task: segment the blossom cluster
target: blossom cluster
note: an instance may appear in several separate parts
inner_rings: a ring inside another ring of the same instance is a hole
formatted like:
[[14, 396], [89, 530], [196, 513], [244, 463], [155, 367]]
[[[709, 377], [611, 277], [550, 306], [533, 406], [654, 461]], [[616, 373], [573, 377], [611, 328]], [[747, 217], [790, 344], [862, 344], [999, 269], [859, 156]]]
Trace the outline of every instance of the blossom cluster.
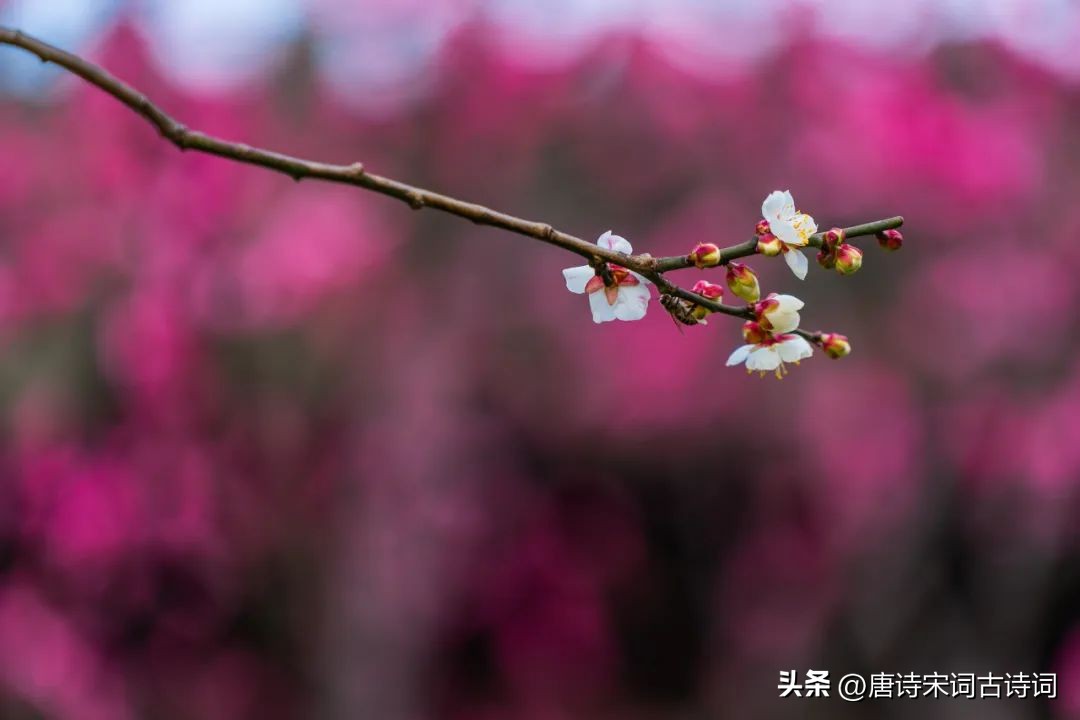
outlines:
[[[808, 333], [799, 329], [803, 301], [793, 295], [771, 293], [762, 300], [759, 279], [752, 269], [735, 259], [755, 253], [767, 257], [782, 256], [794, 275], [802, 281], [807, 277], [809, 263], [803, 250], [813, 244], [821, 247], [816, 259], [821, 267], [849, 276], [862, 268], [863, 252], [847, 241], [845, 230], [836, 227], [821, 234], [817, 242], [818, 226], [813, 217], [797, 208], [791, 191], [773, 191], [762, 203], [762, 220], [755, 226], [755, 238], [747, 251], [738, 246], [724, 249], [713, 243], [698, 243], [686, 257], [683, 265], [704, 269], [726, 266], [725, 282], [729, 291], [745, 303], [745, 307], [719, 305], [725, 287], [705, 280], [698, 281], [687, 294], [658, 277], [653, 279], [628, 267], [611, 261], [564, 269], [563, 274], [569, 291], [588, 296], [594, 323], [640, 320], [646, 315], [651, 295], [650, 287], [661, 281], [661, 303], [679, 325], [706, 325], [708, 315], [718, 311], [746, 318], [742, 330], [744, 342], [728, 357], [727, 366], [744, 365], [749, 372], [774, 373], [780, 379], [788, 372], [787, 363], [796, 364], [812, 356], [814, 343], [835, 360], [851, 353], [849, 338], [837, 333]], [[629, 241], [609, 230], [598, 238], [597, 246], [626, 256], [631, 265], [633, 249]], [[897, 251], [903, 243], [900, 231], [891, 229], [876, 233], [880, 246], [887, 251]]]

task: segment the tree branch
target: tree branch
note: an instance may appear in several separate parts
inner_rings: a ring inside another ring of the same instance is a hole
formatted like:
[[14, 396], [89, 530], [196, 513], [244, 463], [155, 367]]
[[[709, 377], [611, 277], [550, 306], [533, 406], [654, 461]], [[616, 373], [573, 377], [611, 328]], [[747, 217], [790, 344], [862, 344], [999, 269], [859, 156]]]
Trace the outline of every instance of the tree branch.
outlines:
[[338, 165], [311, 161], [218, 138], [186, 127], [140, 92], [97, 65], [18, 30], [0, 26], [0, 43], [18, 47], [35, 55], [44, 62], [56, 64], [109, 94], [151, 123], [161, 135], [182, 150], [194, 150], [281, 172], [297, 180], [309, 178], [357, 186], [401, 200], [415, 209], [433, 208], [467, 219], [477, 224], [500, 228], [558, 246], [587, 258], [598, 258], [612, 262], [626, 261], [624, 256], [555, 229], [546, 223], [525, 220], [473, 203], [463, 201], [368, 172], [361, 163]]
[[[845, 241], [853, 238], [871, 235], [890, 229], [897, 229], [903, 225], [904, 219], [902, 215], [844, 228]], [[720, 263], [725, 264], [733, 260], [756, 254], [757, 239], [754, 238], [743, 243], [722, 249], [720, 253]], [[689, 255], [658, 258], [654, 259], [653, 269], [659, 272], [666, 272], [693, 266]], [[824, 232], [819, 232], [809, 237], [809, 246], [820, 248], [823, 242]]]
[[[432, 208], [467, 219], [477, 224], [500, 228], [558, 246], [587, 258], [614, 262], [644, 274], [650, 271], [663, 272], [691, 266], [687, 256], [656, 258], [640, 255], [626, 256], [557, 230], [548, 224], [515, 217], [478, 204], [460, 200], [369, 172], [358, 162], [346, 165], [321, 163], [218, 138], [186, 127], [143, 94], [99, 66], [84, 59], [16, 29], [0, 26], [0, 42], [26, 50], [42, 60], [60, 66], [109, 94], [151, 123], [161, 135], [182, 150], [194, 150], [281, 172], [297, 180], [310, 178], [356, 186], [401, 200], [415, 209]], [[846, 229], [849, 238], [898, 227], [904, 222], [902, 218], [896, 217]], [[722, 262], [754, 254], [756, 245], [752, 240], [724, 249]], [[811, 239], [811, 245], [821, 246], [821, 233]]]
[[[188, 128], [143, 94], [98, 65], [18, 30], [0, 26], [0, 43], [20, 48], [37, 56], [41, 61], [56, 64], [109, 94], [153, 125], [163, 137], [183, 151], [193, 150], [284, 173], [297, 181], [310, 178], [355, 186], [401, 200], [414, 209], [432, 208], [484, 225], [503, 229], [557, 246], [582, 256], [609, 285], [611, 274], [608, 262], [636, 271], [654, 283], [659, 291], [716, 312], [747, 319], [754, 319], [752, 307], [724, 305], [679, 287], [667, 280], [662, 273], [693, 266], [689, 255], [655, 258], [648, 254], [625, 255], [557, 230], [547, 223], [526, 220], [477, 204], [460, 200], [369, 172], [360, 162], [343, 165], [322, 163], [226, 140]], [[845, 228], [845, 238], [850, 239], [901, 227], [904, 218], [898, 216]], [[721, 264], [757, 253], [757, 239], [721, 249]], [[809, 246], [821, 247], [824, 232], [810, 237]], [[797, 334], [818, 343], [819, 334], [799, 330]]]

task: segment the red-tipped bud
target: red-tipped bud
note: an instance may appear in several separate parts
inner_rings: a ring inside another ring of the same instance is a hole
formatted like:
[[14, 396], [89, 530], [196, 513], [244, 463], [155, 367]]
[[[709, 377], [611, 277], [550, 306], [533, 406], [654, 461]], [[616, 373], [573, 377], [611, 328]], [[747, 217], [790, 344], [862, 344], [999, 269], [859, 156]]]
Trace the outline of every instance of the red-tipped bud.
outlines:
[[755, 234], [759, 236], [767, 235], [771, 233], [771, 229], [768, 221], [763, 219], [758, 222], [755, 228]]
[[742, 328], [742, 332], [744, 339], [747, 344], [751, 344], [758, 345], [764, 343], [769, 336], [769, 332], [762, 327], [758, 322], [752, 321], [746, 321]]
[[704, 297], [710, 300], [719, 300], [723, 294], [723, 290], [722, 286], [704, 280], [700, 280], [692, 287], [691, 291]]
[[749, 303], [756, 303], [760, 298], [760, 288], [758, 279], [755, 273], [744, 264], [736, 262], [729, 262], [726, 277], [726, 283], [733, 294]]
[[763, 255], [770, 257], [779, 255], [783, 249], [783, 244], [777, 237], [771, 234], [766, 234], [758, 237], [757, 246], [757, 252]]
[[879, 245], [883, 249], [890, 252], [899, 250], [902, 246], [903, 242], [903, 235], [899, 230], [892, 229], [879, 232], [876, 235]]
[[692, 263], [698, 268], [714, 267], [720, 263], [720, 249], [717, 245], [710, 243], [700, 243], [691, 252], [689, 257]]
[[851, 350], [851, 346], [847, 337], [843, 335], [834, 333], [825, 333], [820, 336], [822, 349], [830, 358], [837, 359], [844, 357], [850, 354]]
[[849, 244], [844, 244], [837, 247], [835, 266], [836, 271], [844, 275], [850, 275], [855, 273], [861, 268], [863, 255], [861, 250], [854, 246]]
[[842, 244], [845, 238], [845, 231], [841, 228], [832, 228], [823, 234], [823, 248], [828, 251], [832, 251]]
[[836, 264], [836, 251], [829, 251], [822, 249], [816, 254], [816, 259], [820, 266], [826, 269], [833, 269]]

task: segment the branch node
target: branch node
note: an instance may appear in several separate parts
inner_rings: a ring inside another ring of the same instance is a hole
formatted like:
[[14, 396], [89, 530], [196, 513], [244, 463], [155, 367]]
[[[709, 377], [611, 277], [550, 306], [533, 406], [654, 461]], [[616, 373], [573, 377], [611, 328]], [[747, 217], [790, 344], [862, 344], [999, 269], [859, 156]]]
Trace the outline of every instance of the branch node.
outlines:
[[410, 192], [407, 198], [407, 201], [410, 207], [415, 210], [422, 210], [425, 206], [425, 202], [421, 193], [417, 192]]
[[355, 162], [348, 166], [348, 172], [352, 175], [358, 178], [364, 176], [366, 171], [364, 166], [362, 162]]
[[631, 257], [636, 263], [640, 269], [649, 272], [655, 272], [659, 261], [648, 252]]
[[184, 124], [177, 122], [173, 122], [169, 125], [165, 125], [160, 128], [161, 135], [172, 142], [182, 153], [189, 149], [189, 130]]

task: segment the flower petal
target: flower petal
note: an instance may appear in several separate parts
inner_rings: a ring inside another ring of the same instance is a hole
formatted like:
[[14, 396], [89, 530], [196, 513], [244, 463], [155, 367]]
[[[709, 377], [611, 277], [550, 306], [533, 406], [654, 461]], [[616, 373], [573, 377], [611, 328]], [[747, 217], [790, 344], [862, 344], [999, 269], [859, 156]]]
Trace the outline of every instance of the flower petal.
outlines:
[[772, 371], [779, 367], [781, 360], [780, 356], [775, 346], [769, 346], [767, 347], [761, 347], [751, 352], [747, 360], [747, 368], [754, 371], [762, 371], [767, 372]]
[[794, 331], [799, 325], [801, 318], [797, 312], [776, 313], [767, 315], [773, 333], [778, 334], [788, 333]]
[[767, 196], [762, 206], [762, 211], [763, 217], [771, 223], [775, 220], [790, 220], [795, 214], [795, 204], [790, 191], [774, 191]]
[[779, 312], [796, 312], [804, 308], [805, 304], [801, 299], [789, 294], [778, 294], [772, 293], [769, 297], [777, 302], [776, 308]]
[[612, 321], [616, 319], [614, 312], [613, 306], [609, 305], [604, 292], [595, 292], [588, 295], [592, 313], [593, 321], [597, 323]]
[[757, 346], [749, 343], [738, 348], [731, 354], [727, 360], [726, 365], [730, 367], [743, 363], [751, 353]]
[[806, 245], [806, 241], [795, 226], [791, 222], [784, 220], [776, 220], [770, 222], [770, 231], [785, 244], [791, 246], [800, 247]]
[[800, 236], [808, 241], [809, 237], [818, 231], [818, 227], [815, 220], [810, 216], [804, 213], [797, 213], [792, 223], [793, 227], [799, 232]]
[[625, 238], [613, 234], [611, 230], [608, 230], [599, 237], [597, 241], [597, 245], [618, 252], [625, 254], [632, 254], [632, 246]]
[[585, 293], [593, 293], [601, 291], [605, 288], [603, 278], [595, 274], [585, 285]]
[[642, 284], [651, 284], [651, 281], [647, 278], [635, 272], [631, 271], [630, 274], [634, 277], [638, 279]]
[[780, 358], [785, 362], [796, 362], [811, 357], [813, 353], [812, 347], [808, 341], [802, 337], [797, 335], [793, 335], [777, 344], [776, 348]]
[[633, 321], [642, 319], [646, 314], [651, 294], [649, 288], [644, 285], [620, 286], [618, 290], [618, 300], [612, 309], [616, 318], [625, 321]]
[[799, 250], [792, 248], [785, 248], [784, 258], [789, 267], [798, 279], [804, 280], [807, 274], [808, 268], [808, 261], [805, 255]]
[[569, 268], [562, 270], [566, 283], [567, 289], [571, 292], [578, 294], [584, 293], [587, 284], [592, 277], [595, 277], [595, 272], [590, 266], [586, 265], [578, 267]]

